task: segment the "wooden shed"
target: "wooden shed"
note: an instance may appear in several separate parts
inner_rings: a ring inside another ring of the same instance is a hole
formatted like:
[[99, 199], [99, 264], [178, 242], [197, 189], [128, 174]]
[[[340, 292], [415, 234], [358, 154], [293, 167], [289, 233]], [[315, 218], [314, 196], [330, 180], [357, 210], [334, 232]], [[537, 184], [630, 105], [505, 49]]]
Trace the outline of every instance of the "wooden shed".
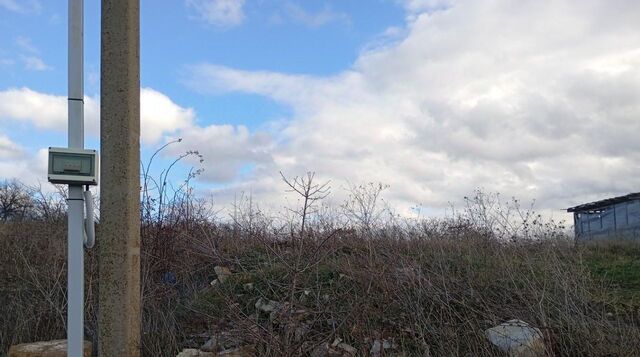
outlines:
[[598, 240], [629, 239], [640, 239], [640, 192], [625, 195], [583, 204], [573, 207], [567, 209], [567, 212], [572, 212], [574, 216], [575, 237], [577, 241]]

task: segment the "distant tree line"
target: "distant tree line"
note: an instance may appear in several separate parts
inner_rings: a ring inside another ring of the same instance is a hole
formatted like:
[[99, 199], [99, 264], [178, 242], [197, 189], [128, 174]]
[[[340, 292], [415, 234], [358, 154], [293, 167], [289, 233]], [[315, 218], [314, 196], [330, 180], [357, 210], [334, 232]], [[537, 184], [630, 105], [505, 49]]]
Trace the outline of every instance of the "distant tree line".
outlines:
[[44, 192], [40, 186], [30, 186], [15, 180], [5, 180], [0, 182], [0, 221], [4, 222], [9, 221], [34, 220], [51, 221], [62, 220], [66, 214], [66, 190], [61, 186], [56, 186], [56, 191], [52, 192]]

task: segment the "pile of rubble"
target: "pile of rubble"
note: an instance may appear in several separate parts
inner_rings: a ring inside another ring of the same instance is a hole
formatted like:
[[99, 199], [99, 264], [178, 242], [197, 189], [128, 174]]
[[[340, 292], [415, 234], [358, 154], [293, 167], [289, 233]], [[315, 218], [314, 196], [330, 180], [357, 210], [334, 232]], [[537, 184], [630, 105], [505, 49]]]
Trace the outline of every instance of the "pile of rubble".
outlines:
[[[313, 313], [305, 308], [260, 297], [255, 303], [255, 318], [267, 318], [271, 326], [277, 326], [290, 332], [295, 342], [302, 344], [305, 351], [311, 351], [310, 356], [315, 357], [337, 356], [344, 357], [363, 355], [368, 355], [373, 357], [390, 356], [406, 356], [391, 337], [384, 338], [380, 336], [363, 341], [363, 350], [359, 350], [338, 337], [334, 338], [332, 342], [325, 342], [315, 345], [305, 342], [305, 337], [312, 329], [312, 321]], [[533, 327], [521, 320], [510, 320], [485, 331], [485, 336], [490, 343], [510, 357], [534, 357], [545, 356], [546, 350], [544, 342], [544, 337], [540, 329]], [[199, 349], [193, 348], [183, 350], [177, 357], [201, 357], [230, 356], [239, 357], [254, 356], [259, 354], [255, 343], [240, 330], [223, 332], [212, 335], [198, 335], [200, 342], [205, 341]], [[217, 266], [215, 270], [217, 278], [211, 282], [211, 286], [215, 287], [225, 283], [232, 275], [230, 268]], [[406, 269], [396, 272], [403, 277], [412, 278], [421, 275], [420, 271]], [[244, 283], [243, 290], [249, 291], [254, 289], [253, 283]], [[257, 324], [255, 329], [260, 330]], [[255, 335], [260, 335], [258, 330]]]

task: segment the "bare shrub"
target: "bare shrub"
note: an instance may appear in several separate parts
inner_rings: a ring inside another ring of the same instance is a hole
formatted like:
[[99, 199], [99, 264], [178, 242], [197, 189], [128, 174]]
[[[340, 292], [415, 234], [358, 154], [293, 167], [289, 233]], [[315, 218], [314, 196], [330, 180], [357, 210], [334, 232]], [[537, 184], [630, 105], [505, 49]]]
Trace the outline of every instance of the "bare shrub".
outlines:
[[[482, 333], [487, 328], [513, 318], [525, 320], [543, 330], [549, 354], [605, 354], [626, 355], [637, 349], [640, 331], [632, 311], [619, 309], [611, 300], [603, 300], [600, 292], [608, 286], [593, 279], [582, 263], [582, 253], [567, 240], [524, 241], [517, 244], [507, 244], [480, 232], [468, 231], [452, 240], [447, 227], [440, 226], [427, 240], [410, 236], [377, 238], [374, 254], [370, 254], [367, 237], [353, 231], [337, 231], [331, 239], [319, 234], [304, 242], [304, 259], [313, 263], [295, 277], [294, 264], [300, 253], [292, 247], [280, 248], [280, 240], [275, 236], [270, 239], [263, 237], [238, 242], [223, 234], [216, 237], [221, 250], [226, 251], [224, 263], [232, 268], [234, 275], [226, 282], [203, 291], [194, 310], [211, 324], [211, 331], [227, 331], [231, 328], [244, 339], [242, 343], [255, 345], [262, 355], [305, 355], [327, 342], [340, 338], [364, 353], [370, 350], [375, 339], [392, 341], [396, 347], [386, 352], [404, 352], [410, 355], [497, 355]], [[256, 309], [258, 299], [277, 302], [275, 312], [265, 313]]]
[[[444, 219], [383, 220], [344, 219], [349, 213], [322, 205], [329, 192], [328, 184], [318, 183], [309, 175], [285, 181], [285, 187], [300, 196], [299, 205], [288, 210], [288, 221], [276, 220], [261, 210], [250, 195], [241, 195], [234, 205], [231, 221], [218, 220], [206, 210], [183, 205], [194, 197], [183, 188], [184, 198], [163, 200], [162, 215], [157, 207], [142, 213], [143, 354], [147, 356], [173, 356], [183, 348], [199, 348], [210, 336], [218, 336], [219, 349], [248, 346], [258, 355], [271, 356], [309, 355], [339, 341], [355, 348], [361, 356], [369, 354], [377, 342], [385, 355], [500, 355], [484, 337], [483, 330], [515, 317], [542, 329], [548, 355], [635, 355], [640, 348], [640, 318], [637, 307], [616, 296], [610, 281], [591, 274], [590, 262], [605, 250], [574, 246], [556, 227], [537, 223], [534, 214], [500, 213], [492, 219], [492, 205], [482, 196], [477, 203], [486, 208]], [[66, 309], [66, 233], [64, 221], [24, 219], [0, 222], [0, 310], [0, 352], [15, 343], [64, 337]], [[86, 336], [93, 337], [96, 331], [97, 275], [95, 254], [89, 250], [86, 261]], [[227, 266], [232, 274], [223, 281], [216, 275], [215, 266]], [[505, 227], [504, 217], [524, 218], [534, 229], [515, 221]], [[379, 202], [381, 191], [373, 188]], [[159, 197], [151, 193], [142, 200]]]
[[499, 238], [515, 240], [530, 239], [537, 239], [560, 236], [565, 234], [565, 225], [563, 221], [557, 222], [549, 218], [545, 218], [534, 210], [535, 200], [524, 206], [518, 198], [513, 197], [508, 200], [502, 200], [500, 193], [486, 192], [477, 188], [472, 195], [464, 197], [465, 205], [462, 211], [457, 214], [457, 219], [465, 221], [477, 230], [483, 230]]
[[169, 146], [181, 142], [183, 139], [176, 139], [165, 144], [154, 152], [146, 164], [141, 163], [142, 188], [141, 207], [141, 220], [148, 224], [154, 223], [158, 225], [169, 224], [169, 225], [196, 220], [206, 214], [207, 209], [203, 201], [193, 195], [192, 181], [205, 170], [201, 167], [190, 167], [183, 181], [175, 185], [170, 175], [177, 164], [189, 157], [196, 157], [201, 165], [204, 161], [203, 157], [198, 151], [189, 150], [179, 156], [172, 161], [155, 177], [152, 172], [154, 161], [161, 152]]
[[357, 185], [350, 184], [348, 191], [349, 192], [347, 200], [343, 203], [341, 207], [350, 224], [368, 232], [375, 227], [380, 227], [380, 221], [385, 214], [389, 215], [389, 209], [381, 197], [382, 192], [390, 187], [381, 183], [374, 183], [370, 182]]
[[0, 184], [0, 220], [4, 221], [11, 220], [20, 220], [26, 218], [33, 207], [32, 197], [24, 185], [16, 181], [5, 181]]

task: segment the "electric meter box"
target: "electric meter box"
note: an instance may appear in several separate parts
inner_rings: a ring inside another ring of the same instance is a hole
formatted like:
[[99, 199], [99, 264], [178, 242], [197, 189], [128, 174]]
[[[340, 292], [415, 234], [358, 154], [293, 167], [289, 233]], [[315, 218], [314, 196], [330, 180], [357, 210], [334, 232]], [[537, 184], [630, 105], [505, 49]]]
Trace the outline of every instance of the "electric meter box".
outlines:
[[50, 147], [48, 159], [48, 181], [52, 183], [63, 184], [94, 185], [98, 185], [99, 157], [97, 151], [89, 149], [81, 149], [59, 148]]

